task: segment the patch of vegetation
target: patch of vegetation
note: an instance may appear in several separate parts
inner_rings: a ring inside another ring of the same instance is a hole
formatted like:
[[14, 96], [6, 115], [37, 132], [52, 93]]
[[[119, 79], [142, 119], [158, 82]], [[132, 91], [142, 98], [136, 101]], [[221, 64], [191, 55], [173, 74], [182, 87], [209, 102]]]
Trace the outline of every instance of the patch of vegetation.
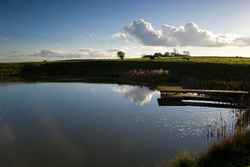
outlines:
[[246, 132], [248, 133], [234, 135], [234, 137], [225, 139], [222, 143], [216, 144], [211, 146], [207, 153], [206, 153], [199, 155], [193, 155], [186, 153], [180, 155], [176, 157], [176, 159], [170, 162], [164, 162], [162, 163], [162, 167], [242, 167], [250, 165], [250, 132]]

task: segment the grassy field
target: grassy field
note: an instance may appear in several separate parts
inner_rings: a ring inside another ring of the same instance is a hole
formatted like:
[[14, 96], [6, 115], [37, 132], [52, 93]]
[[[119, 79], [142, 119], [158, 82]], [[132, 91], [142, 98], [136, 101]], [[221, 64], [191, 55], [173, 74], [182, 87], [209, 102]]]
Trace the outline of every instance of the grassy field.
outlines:
[[[179, 84], [186, 86], [197, 87], [211, 87], [233, 89], [250, 89], [250, 59], [246, 58], [214, 57], [166, 57], [164, 58], [159, 58], [152, 60], [144, 58], [127, 59], [123, 61], [119, 60], [69, 60], [49, 62], [8, 63], [0, 63], [0, 80], [3, 81], [11, 80], [34, 81], [69, 81], [73, 80], [86, 81], [129, 83], [152, 85], [159, 85], [172, 83]], [[163, 71], [162, 73], [156, 71]]]
[[[198, 63], [207, 63], [224, 64], [245, 64], [250, 65], [250, 58], [238, 57], [220, 57], [216, 56], [212, 57], [213, 56], [207, 57], [198, 56], [194, 57], [194, 56], [192, 57], [169, 57], [157, 58], [153, 60], [154, 61], [172, 62], [181, 62]], [[145, 58], [140, 58], [136, 59], [130, 59], [133, 60], [144, 61], [146, 60], [151, 61], [153, 61], [152, 60]]]

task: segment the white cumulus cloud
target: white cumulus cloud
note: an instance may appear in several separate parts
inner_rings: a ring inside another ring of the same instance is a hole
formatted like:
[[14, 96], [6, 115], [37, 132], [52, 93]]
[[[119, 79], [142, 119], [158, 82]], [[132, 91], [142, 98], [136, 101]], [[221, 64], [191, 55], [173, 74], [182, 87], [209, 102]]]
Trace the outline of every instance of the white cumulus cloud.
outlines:
[[212, 47], [235, 46], [250, 46], [250, 37], [246, 37], [237, 35], [233, 35], [217, 33], [201, 28], [197, 24], [193, 23], [188, 23], [183, 26], [162, 25], [160, 29], [155, 29], [150, 22], [140, 19], [134, 21], [127, 26], [125, 26], [123, 31], [113, 35], [113, 38], [119, 38], [125, 40], [129, 40], [134, 39], [140, 43], [147, 46], [163, 46], [167, 47], [176, 46], [185, 46]]

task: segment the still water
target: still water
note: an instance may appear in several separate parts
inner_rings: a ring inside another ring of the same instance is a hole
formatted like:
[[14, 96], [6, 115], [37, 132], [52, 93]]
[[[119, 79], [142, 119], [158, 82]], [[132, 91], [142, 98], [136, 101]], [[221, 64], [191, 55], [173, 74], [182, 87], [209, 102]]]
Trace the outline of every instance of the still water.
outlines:
[[157, 104], [157, 99], [160, 95], [159, 92], [151, 90], [145, 87], [110, 84], [65, 83], [64, 83], [25, 83], [21, 84], [4, 84], [0, 85], [0, 162], [1, 166], [10, 167], [60, 167], [65, 166], [78, 167], [82, 166], [91, 167], [103, 166], [112, 167], [130, 167], [155, 166], [162, 161], [172, 159], [177, 154], [181, 152], [201, 152], [206, 150], [209, 144], [213, 143], [220, 140], [220, 136], [229, 135], [233, 133], [235, 125], [235, 115], [232, 109], [181, 106], [161, 107]]

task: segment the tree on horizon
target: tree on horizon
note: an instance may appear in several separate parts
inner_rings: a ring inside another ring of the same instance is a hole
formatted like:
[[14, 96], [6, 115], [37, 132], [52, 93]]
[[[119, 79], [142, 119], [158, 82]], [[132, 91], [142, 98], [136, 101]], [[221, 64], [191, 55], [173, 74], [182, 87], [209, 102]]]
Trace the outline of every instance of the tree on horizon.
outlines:
[[117, 55], [120, 59], [120, 60], [124, 60], [125, 56], [125, 52], [121, 51], [119, 51], [118, 50]]

